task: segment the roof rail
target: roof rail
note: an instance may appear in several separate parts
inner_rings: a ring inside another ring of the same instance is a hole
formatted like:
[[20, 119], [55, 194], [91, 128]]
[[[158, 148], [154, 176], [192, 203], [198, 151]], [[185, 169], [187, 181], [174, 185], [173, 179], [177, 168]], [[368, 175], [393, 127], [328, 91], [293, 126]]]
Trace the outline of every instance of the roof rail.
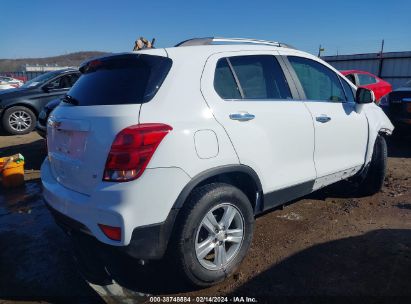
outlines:
[[272, 46], [281, 47], [292, 48], [291, 46], [280, 42], [253, 39], [241, 38], [233, 38], [213, 37], [206, 37], [202, 38], [194, 38], [183, 41], [174, 46], [176, 47], [187, 46], [209, 45], [221, 43], [222, 44], [236, 43], [239, 44], [251, 44], [268, 45]]

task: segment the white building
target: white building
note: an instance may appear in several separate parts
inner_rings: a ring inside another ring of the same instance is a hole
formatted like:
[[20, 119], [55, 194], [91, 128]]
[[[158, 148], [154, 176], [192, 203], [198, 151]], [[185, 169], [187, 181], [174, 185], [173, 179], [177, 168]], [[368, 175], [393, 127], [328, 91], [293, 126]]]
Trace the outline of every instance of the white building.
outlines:
[[40, 64], [32, 65], [27, 64], [22, 67], [22, 71], [25, 72], [46, 72], [60, 70], [70, 68], [78, 68], [76, 67], [62, 66], [56, 65], [58, 64], [50, 65], [51, 64], [39, 65]]

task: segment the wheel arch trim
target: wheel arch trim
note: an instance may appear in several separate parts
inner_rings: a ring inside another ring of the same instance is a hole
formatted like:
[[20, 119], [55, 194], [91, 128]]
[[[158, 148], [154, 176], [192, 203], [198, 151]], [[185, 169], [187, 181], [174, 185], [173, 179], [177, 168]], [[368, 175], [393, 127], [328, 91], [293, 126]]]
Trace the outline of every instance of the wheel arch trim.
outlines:
[[[190, 194], [194, 188], [204, 181], [211, 178], [221, 175], [229, 173], [243, 173], [249, 176], [254, 182], [257, 189], [258, 197], [260, 201], [263, 197], [263, 191], [261, 182], [257, 174], [251, 167], [244, 165], [226, 165], [209, 169], [202, 172], [193, 177], [187, 185], [183, 189], [180, 193], [173, 205], [172, 209], [180, 209], [184, 204]], [[256, 209], [262, 202], [256, 200]]]
[[388, 129], [388, 128], [383, 127], [381, 128], [380, 129], [378, 133], [380, 135], [387, 136], [391, 136], [392, 134], [392, 130]]
[[38, 110], [36, 107], [29, 103], [27, 103], [23, 101], [19, 101], [19, 102], [6, 105], [4, 107], [1, 114], [4, 115], [5, 111], [13, 107], [25, 107], [31, 110], [36, 117], [37, 118], [39, 114]]

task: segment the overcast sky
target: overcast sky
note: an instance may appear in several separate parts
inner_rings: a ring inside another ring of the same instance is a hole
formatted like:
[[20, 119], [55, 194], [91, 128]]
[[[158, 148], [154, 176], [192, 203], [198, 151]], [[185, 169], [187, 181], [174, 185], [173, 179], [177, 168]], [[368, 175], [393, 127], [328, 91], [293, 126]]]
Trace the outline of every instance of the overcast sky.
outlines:
[[14, 1], [0, 0], [0, 58], [46, 57], [80, 51], [103, 51], [118, 52], [131, 50], [137, 37], [142, 35], [148, 38], [156, 37], [156, 47], [171, 46], [182, 40], [194, 37], [214, 36], [255, 38], [285, 42], [303, 50], [316, 54], [320, 43], [325, 49], [323, 55], [346, 54], [380, 51], [381, 39], [385, 38], [385, 51], [411, 51], [411, 1], [361, 1], [343, 0], [299, 1], [295, 0], [281, 1], [260, 1], [256, 0], [240, 1], [223, 0], [215, 1], [142, 1], [70, 0], [64, 1], [34, 0], [20, 0]]

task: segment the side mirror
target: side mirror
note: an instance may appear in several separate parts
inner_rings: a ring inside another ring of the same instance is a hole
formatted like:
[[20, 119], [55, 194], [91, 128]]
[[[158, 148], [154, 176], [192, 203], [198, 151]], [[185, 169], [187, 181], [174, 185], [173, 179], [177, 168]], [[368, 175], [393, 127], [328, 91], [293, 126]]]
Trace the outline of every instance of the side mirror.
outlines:
[[358, 88], [356, 92], [356, 103], [361, 104], [365, 104], [372, 103], [376, 101], [375, 97], [374, 92], [368, 89], [364, 88]]
[[45, 93], [49, 93], [52, 88], [50, 85], [46, 85], [42, 87], [42, 89]]

